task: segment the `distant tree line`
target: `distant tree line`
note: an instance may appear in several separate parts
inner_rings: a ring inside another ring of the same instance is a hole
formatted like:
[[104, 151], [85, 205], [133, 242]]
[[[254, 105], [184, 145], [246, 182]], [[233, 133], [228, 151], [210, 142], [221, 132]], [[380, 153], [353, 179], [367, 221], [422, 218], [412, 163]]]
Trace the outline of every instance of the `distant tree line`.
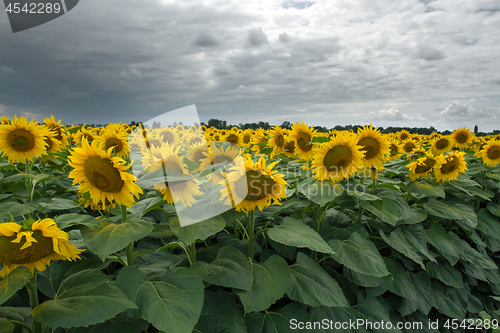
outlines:
[[[214, 127], [218, 129], [229, 129], [233, 127], [237, 127], [241, 129], [257, 129], [259, 128], [268, 129], [274, 126], [266, 122], [261, 121], [257, 123], [248, 123], [236, 125], [227, 124], [226, 120], [210, 119], [207, 124], [203, 122], [200, 124], [210, 127]], [[390, 126], [388, 127], [378, 127], [382, 133], [394, 133], [405, 130], [412, 134], [429, 135], [433, 133], [439, 133], [445, 135], [451, 134], [451, 131], [447, 130], [443, 131], [439, 131], [432, 126], [430, 128], [424, 127], [400, 127]], [[338, 125], [332, 128], [328, 128], [320, 126], [313, 126], [319, 132], [327, 132], [333, 129], [334, 130], [340, 131], [344, 130], [357, 132], [358, 129], [364, 127], [361, 125]], [[284, 128], [291, 129], [292, 122], [285, 121], [279, 127]], [[479, 136], [484, 136], [492, 133], [478, 132], [477, 124], [474, 128], [474, 133]], [[500, 134], [500, 130], [494, 130], [493, 134]]]

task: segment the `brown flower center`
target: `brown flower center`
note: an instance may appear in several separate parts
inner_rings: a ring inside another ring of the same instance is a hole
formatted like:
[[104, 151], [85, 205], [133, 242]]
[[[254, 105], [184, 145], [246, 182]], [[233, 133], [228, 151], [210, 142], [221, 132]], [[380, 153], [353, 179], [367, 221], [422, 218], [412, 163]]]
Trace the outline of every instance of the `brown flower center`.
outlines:
[[306, 152], [312, 149], [312, 144], [308, 144], [311, 140], [311, 136], [307, 134], [302, 132], [297, 135], [297, 143], [301, 151], [302, 151]]
[[35, 144], [34, 139], [35, 141], [33, 134], [28, 131], [29, 130], [23, 129], [16, 129], [8, 134], [7, 139], [8, 145], [14, 150], [18, 152], [22, 152], [29, 151], [34, 148]]
[[447, 139], [443, 138], [441, 139], [436, 142], [436, 148], [440, 150], [447, 148], [449, 145], [449, 141]]
[[114, 147], [114, 153], [118, 154], [122, 151], [124, 147], [123, 143], [120, 139], [116, 138], [110, 138], [106, 140], [105, 145], [105, 150], [107, 151], [109, 148]]
[[84, 168], [84, 173], [88, 180], [93, 186], [101, 191], [106, 192], [120, 192], [124, 184], [123, 180], [121, 178], [119, 170], [115, 168], [110, 160], [106, 158], [102, 158], [98, 156], [90, 156], [85, 163]]
[[488, 158], [492, 160], [499, 159], [500, 157], [500, 147], [498, 146], [493, 146], [488, 149], [487, 154]]
[[375, 157], [379, 154], [380, 150], [380, 146], [379, 142], [375, 139], [370, 137], [366, 137], [362, 139], [357, 143], [361, 146], [363, 146], [362, 150], [365, 151], [365, 160], [369, 160]]
[[[246, 177], [242, 177], [236, 182], [235, 186], [235, 190], [239, 197], [245, 197], [244, 201], [245, 200], [250, 201], [258, 201], [272, 195], [275, 182], [270, 176], [263, 174], [258, 170], [250, 170], [246, 172]], [[246, 187], [248, 191], [245, 195], [244, 191]]]
[[226, 139], [226, 141], [231, 143], [234, 144], [238, 144], [239, 142], [239, 138], [238, 136], [234, 134], [230, 134]]
[[31, 236], [38, 241], [32, 243], [32, 245], [22, 250], [20, 248], [27, 242], [25, 237], [22, 238], [20, 243], [11, 243], [12, 240], [16, 239], [17, 235], [14, 235], [10, 237], [0, 236], [0, 262], [12, 264], [23, 265], [35, 262], [39, 260], [47, 257], [54, 253], [53, 247], [52, 238], [48, 237], [44, 237], [40, 230], [34, 230]]
[[352, 153], [351, 149], [347, 146], [343, 145], [339, 145], [330, 149], [325, 156], [323, 162], [324, 167], [330, 172], [337, 172], [348, 166], [352, 159]]
[[463, 133], [460, 133], [456, 138], [457, 142], [462, 143], [468, 142], [467, 141], [468, 137], [469, 136]]
[[415, 173], [418, 174], [425, 173], [431, 170], [435, 164], [436, 163], [435, 159], [434, 159], [429, 158], [424, 161], [424, 165], [417, 165], [417, 167], [415, 169]]
[[412, 142], [406, 142], [403, 147], [403, 149], [406, 153], [410, 153], [412, 150], [416, 148], [416, 145]]
[[454, 156], [452, 156], [451, 160], [443, 164], [440, 169], [442, 174], [447, 174], [451, 173], [457, 169], [459, 165], [459, 159]]

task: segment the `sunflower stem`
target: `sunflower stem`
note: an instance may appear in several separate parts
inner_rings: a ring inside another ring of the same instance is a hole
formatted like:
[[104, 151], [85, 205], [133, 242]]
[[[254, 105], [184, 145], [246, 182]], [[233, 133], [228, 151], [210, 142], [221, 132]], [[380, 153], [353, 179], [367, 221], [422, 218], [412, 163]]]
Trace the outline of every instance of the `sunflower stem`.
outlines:
[[[481, 189], [484, 190], [485, 175], [486, 175], [485, 171], [482, 171], [481, 174], [482, 178], [481, 179]], [[480, 207], [481, 199], [482, 198], [478, 196], [476, 203], [476, 212], [478, 212]]]
[[126, 247], [127, 261], [128, 266], [133, 266], [134, 256], [134, 242], [132, 242]]
[[13, 320], [9, 320], [16, 325], [20, 326], [25, 329], [30, 333], [33, 333], [33, 330], [27, 325], [25, 323]]
[[248, 214], [250, 215], [247, 234], [248, 234], [248, 256], [251, 260], [253, 259], [254, 245], [255, 236], [254, 233], [255, 215], [255, 211], [253, 210]]
[[125, 223], [127, 220], [127, 213], [126, 206], [120, 206], [121, 208], [122, 223]]
[[[37, 274], [35, 270], [33, 278], [28, 282], [26, 286], [29, 296], [31, 309], [33, 310], [34, 308], [38, 306], [38, 294], [36, 278]], [[42, 326], [40, 322], [36, 321], [33, 322], [34, 333], [41, 333], [42, 331]]]

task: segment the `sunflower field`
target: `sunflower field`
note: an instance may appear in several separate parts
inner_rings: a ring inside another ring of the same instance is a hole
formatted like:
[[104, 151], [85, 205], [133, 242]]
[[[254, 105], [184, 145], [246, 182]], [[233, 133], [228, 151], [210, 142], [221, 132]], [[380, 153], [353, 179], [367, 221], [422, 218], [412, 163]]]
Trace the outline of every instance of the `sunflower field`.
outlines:
[[318, 132], [303, 122], [293, 123], [291, 130], [277, 126], [264, 130], [221, 129], [181, 125], [152, 128], [115, 124], [99, 127], [63, 125], [52, 117], [40, 124], [22, 117], [1, 118], [0, 146], [0, 332], [125, 332], [226, 333], [347, 332], [496, 332], [500, 315], [500, 136], [476, 137], [467, 127], [459, 128], [449, 135], [416, 135], [403, 131], [386, 135], [370, 125], [353, 132], [343, 131]]

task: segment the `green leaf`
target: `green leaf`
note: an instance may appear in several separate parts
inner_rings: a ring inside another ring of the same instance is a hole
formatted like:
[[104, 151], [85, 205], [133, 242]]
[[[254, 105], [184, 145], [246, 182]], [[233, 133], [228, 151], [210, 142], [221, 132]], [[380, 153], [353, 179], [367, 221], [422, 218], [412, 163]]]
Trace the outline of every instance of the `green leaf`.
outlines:
[[141, 333], [147, 330], [149, 323], [139, 318], [128, 317], [125, 313], [122, 313], [113, 318], [105, 321], [105, 322], [94, 325], [93, 326], [72, 328], [65, 330], [65, 333], [107, 333], [111, 332], [130, 333]]
[[203, 307], [204, 291], [203, 281], [187, 268], [176, 268], [168, 271], [163, 275], [159, 281], [148, 281], [145, 275], [138, 269], [134, 267], [124, 267], [117, 276], [117, 283], [126, 293], [130, 300], [134, 300], [139, 308], [139, 312], [141, 317], [149, 322], [160, 331], [179, 333], [191, 332], [198, 321]]
[[440, 202], [434, 199], [432, 199], [423, 205], [425, 210], [431, 214], [442, 218], [455, 220], [464, 228], [468, 230], [472, 230], [476, 227], [477, 223], [477, 217], [474, 211], [470, 208], [466, 206], [459, 204], [452, 204], [448, 203]]
[[170, 223], [171, 229], [175, 234], [178, 237], [188, 245], [192, 244], [197, 240], [204, 240], [209, 237], [216, 234], [224, 228], [226, 224], [225, 220], [222, 216], [218, 215], [204, 221], [182, 227], [181, 227], [179, 223], [178, 218], [174, 218]]
[[448, 233], [451, 235], [455, 243], [461, 250], [460, 259], [464, 260], [479, 268], [486, 269], [493, 269], [497, 270], [498, 268], [494, 261], [489, 257], [485, 254], [478, 251], [472, 248], [465, 240], [461, 239], [456, 235], [452, 232]]
[[445, 198], [445, 193], [442, 187], [433, 185], [433, 184], [426, 182], [421, 182], [413, 181], [408, 184], [408, 189], [416, 196], [420, 198], [425, 197], [440, 197]]
[[293, 325], [294, 322], [302, 322], [304, 323], [309, 321], [309, 317], [307, 312], [304, 307], [303, 307], [297, 303], [289, 303], [278, 312], [268, 311], [264, 313], [252, 313], [245, 316], [248, 332], [257, 333], [290, 333], [295, 332]]
[[23, 266], [20, 266], [16, 268], [5, 277], [0, 279], [0, 304], [4, 303], [12, 297], [16, 292], [24, 287], [33, 277], [33, 275], [29, 269]]
[[65, 327], [63, 328], [93, 325], [114, 317], [119, 313], [130, 308], [137, 308], [136, 305], [127, 298], [124, 292], [113, 283], [110, 278], [100, 271], [93, 269], [87, 269], [71, 275], [63, 281], [54, 299], [45, 302], [33, 309], [33, 318], [41, 323], [53, 328], [60, 327]]
[[350, 306], [341, 289], [335, 280], [317, 263], [306, 255], [298, 252], [296, 263], [290, 267], [291, 275], [291, 282], [287, 292], [290, 299], [312, 306], [317, 306], [322, 305], [340, 307], [348, 307]]
[[364, 274], [359, 273], [344, 266], [344, 277], [351, 282], [352, 282], [359, 286], [366, 287], [377, 287], [381, 285], [385, 282], [386, 282], [387, 277], [376, 277]]
[[425, 270], [425, 267], [421, 258], [414, 246], [412, 246], [406, 238], [402, 231], [400, 227], [397, 228], [387, 237], [381, 229], [379, 232], [381, 236], [387, 244], [397, 251], [401, 253], [412, 260], [417, 263]]
[[41, 206], [50, 211], [53, 210], [67, 210], [75, 208], [78, 208], [83, 210], [77, 202], [73, 200], [64, 199], [60, 198], [52, 198], [50, 202], [49, 203], [39, 202], [40, 206]]
[[313, 178], [309, 177], [299, 183], [297, 186], [298, 191], [308, 198], [308, 199], [321, 206], [323, 206], [332, 201], [339, 196], [343, 192], [343, 188], [339, 185], [335, 184], [329, 180], [320, 181]]
[[15, 324], [11, 321], [5, 318], [0, 318], [0, 333], [9, 333], [13, 332], [15, 328]]
[[210, 263], [199, 261], [195, 262], [190, 268], [192, 270], [205, 281], [209, 283], [226, 287], [246, 290], [251, 292], [253, 281], [253, 276], [252, 267], [247, 256], [233, 246], [224, 246], [218, 251], [216, 259]]
[[246, 313], [265, 310], [283, 296], [288, 289], [291, 279], [291, 275], [290, 270], [285, 260], [281, 256], [273, 255], [265, 262], [260, 264], [252, 263], [254, 278], [251, 291], [239, 290], [235, 290], [235, 292], [239, 297], [244, 307]]
[[449, 261], [451, 265], [455, 265], [458, 260], [460, 256], [460, 251], [453, 239], [445, 230], [440, 224], [434, 223], [431, 228], [425, 231], [428, 241], [432, 245]]
[[435, 278], [439, 280], [448, 286], [460, 289], [464, 289], [464, 283], [462, 277], [462, 275], [460, 271], [452, 267], [447, 262], [439, 260], [439, 264], [430, 262], [428, 262], [426, 266], [427, 270], [431, 277]]
[[483, 208], [479, 211], [477, 215], [478, 219], [477, 229], [484, 233], [486, 236], [492, 237], [496, 239], [500, 239], [500, 224], [498, 218], [491, 214], [488, 210]]
[[[365, 329], [364, 325], [356, 325], [350, 326], [350, 323], [355, 323], [359, 319], [368, 320], [369, 318], [365, 315], [357, 311], [351, 307], [347, 308], [341, 307], [338, 308], [321, 306], [317, 307], [311, 308], [310, 313], [310, 320], [304, 328], [310, 332], [319, 333], [342, 332], [365, 333], [372, 332]], [[326, 326], [321, 325], [313, 326], [316, 322], [320, 323], [325, 319], [329, 320]], [[342, 326], [334, 327], [335, 323], [339, 323], [340, 325], [345, 325], [343, 329]], [[376, 319], [371, 319], [372, 322], [379, 321]], [[329, 328], [332, 321], [333, 327]]]
[[312, 142], [315, 143], [322, 143], [329, 142], [330, 140], [330, 139], [327, 135], [326, 137], [324, 136], [316, 136], [318, 137], [313, 137]]
[[299, 247], [305, 247], [318, 252], [329, 253], [333, 253], [331, 248], [318, 233], [303, 223], [290, 217], [285, 217], [281, 225], [273, 227], [267, 231], [269, 237], [276, 242], [290, 246]]
[[406, 218], [403, 218], [398, 221], [396, 225], [411, 224], [418, 224], [426, 220], [428, 216], [427, 212], [424, 209], [420, 208], [416, 208], [412, 207], [411, 209], [412, 213], [410, 217]]
[[335, 252], [331, 257], [340, 263], [352, 270], [359, 273], [377, 277], [387, 276], [389, 273], [382, 257], [378, 251], [374, 243], [358, 234], [357, 232], [353, 232], [349, 239], [342, 241], [335, 239], [329, 241], [328, 243]]
[[467, 298], [464, 298], [462, 293], [461, 293], [460, 289], [447, 288], [432, 284], [432, 292], [434, 299], [434, 307], [438, 309], [442, 313], [452, 318], [465, 318], [467, 306]]
[[55, 221], [57, 225], [60, 229], [65, 229], [69, 227], [77, 225], [81, 225], [96, 229], [100, 227], [100, 221], [93, 216], [84, 214], [64, 214], [56, 217]]
[[100, 219], [100, 229], [93, 229], [85, 227], [81, 230], [84, 241], [90, 251], [96, 254], [103, 261], [111, 254], [119, 251], [123, 249], [130, 243], [141, 239], [147, 236], [153, 229], [153, 225], [150, 223], [143, 220], [133, 218], [129, 218], [126, 222], [118, 224], [113, 223], [111, 220], [105, 219]]
[[498, 217], [500, 217], [500, 205], [488, 204], [487, 209], [494, 215]]
[[389, 199], [383, 199], [381, 200], [373, 201], [369, 202], [365, 201], [360, 201], [360, 206], [370, 212], [383, 221], [391, 225], [395, 226], [399, 219], [400, 219], [400, 215], [398, 213], [398, 207], [395, 202]]
[[238, 312], [236, 303], [234, 299], [234, 294], [223, 291], [212, 292], [210, 291], [205, 291], [204, 305], [198, 323], [197, 323], [193, 332], [208, 333], [247, 333], [244, 317]]
[[163, 198], [159, 197], [150, 197], [152, 198], [147, 198], [137, 202], [131, 208], [132, 212], [136, 218], [141, 218], [150, 211], [153, 210], [158, 209], [162, 209], [163, 203]]

